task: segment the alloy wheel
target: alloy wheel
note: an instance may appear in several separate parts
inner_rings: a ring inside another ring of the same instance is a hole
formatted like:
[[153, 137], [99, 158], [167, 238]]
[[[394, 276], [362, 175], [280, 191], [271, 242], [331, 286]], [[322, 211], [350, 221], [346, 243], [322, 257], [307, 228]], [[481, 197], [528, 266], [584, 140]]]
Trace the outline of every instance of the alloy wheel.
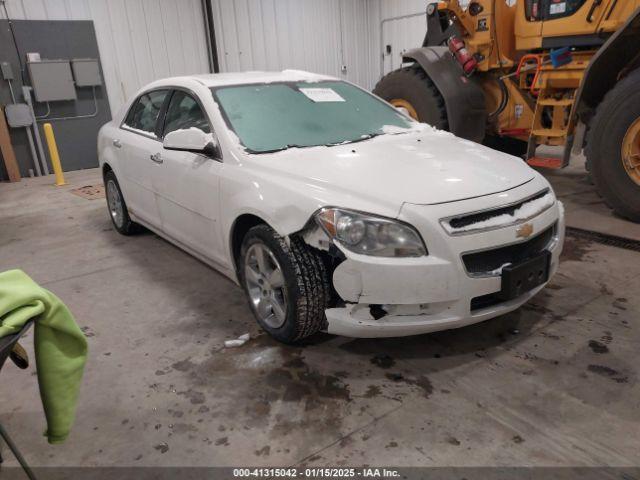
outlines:
[[117, 186], [113, 180], [108, 180], [106, 187], [106, 193], [108, 206], [110, 214], [114, 222], [118, 227], [122, 227], [124, 220], [124, 214], [123, 203]]
[[248, 248], [244, 260], [244, 275], [246, 288], [254, 309], [259, 319], [272, 329], [280, 328], [285, 322], [287, 310], [287, 296], [283, 271], [274, 254], [264, 243], [255, 243]]

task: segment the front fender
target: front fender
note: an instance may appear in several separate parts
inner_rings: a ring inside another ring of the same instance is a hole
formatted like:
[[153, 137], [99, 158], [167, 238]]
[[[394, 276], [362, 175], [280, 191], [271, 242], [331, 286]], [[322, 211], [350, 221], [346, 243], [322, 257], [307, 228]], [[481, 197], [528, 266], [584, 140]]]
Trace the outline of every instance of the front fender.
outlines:
[[222, 237], [225, 242], [225, 253], [233, 265], [233, 230], [237, 219], [244, 215], [251, 215], [258, 218], [267, 224], [283, 237], [290, 235], [303, 229], [318, 206], [318, 202], [290, 188], [268, 182], [258, 177], [252, 177], [252, 181], [247, 181], [240, 176], [233, 175], [224, 179], [221, 183], [221, 222]]
[[[286, 238], [290, 235], [301, 230], [306, 226], [314, 211], [314, 203], [306, 201], [302, 195], [291, 194], [284, 189], [280, 189], [279, 193], [268, 187], [261, 185], [262, 182], [254, 181], [251, 186], [240, 188], [240, 184], [231, 181], [226, 183], [222, 190], [222, 210], [221, 224], [224, 254], [233, 272], [237, 272], [234, 251], [234, 231], [237, 221], [246, 214], [256, 217], [271, 227], [280, 235]], [[239, 279], [234, 276], [234, 280], [238, 283]]]
[[464, 75], [460, 67], [446, 47], [434, 46], [413, 49], [403, 53], [403, 62], [417, 62], [434, 83], [444, 98], [450, 131], [457, 136], [479, 143], [484, 139], [487, 117], [484, 94], [480, 86], [474, 81]]
[[223, 204], [228, 212], [224, 217], [222, 224], [224, 231], [229, 234], [236, 219], [241, 216], [248, 214], [258, 217], [268, 224], [281, 236], [286, 236], [299, 231], [304, 228], [310, 217], [321, 205], [317, 202], [291, 191], [280, 189], [276, 192], [269, 187], [261, 186], [253, 188], [249, 187], [233, 191], [227, 188], [223, 188]]
[[397, 217], [401, 205], [379, 199], [375, 201], [371, 199], [357, 196], [335, 188], [329, 188], [325, 185], [314, 185], [308, 181], [294, 180], [290, 177], [279, 173], [267, 172], [260, 168], [247, 168], [240, 166], [225, 169], [225, 175], [221, 182], [221, 220], [220, 225], [228, 258], [233, 258], [232, 232], [235, 222], [240, 216], [248, 214], [259, 218], [266, 223], [280, 235], [285, 237], [301, 231], [307, 226], [314, 213], [323, 207], [331, 206], [347, 208], [393, 218]]

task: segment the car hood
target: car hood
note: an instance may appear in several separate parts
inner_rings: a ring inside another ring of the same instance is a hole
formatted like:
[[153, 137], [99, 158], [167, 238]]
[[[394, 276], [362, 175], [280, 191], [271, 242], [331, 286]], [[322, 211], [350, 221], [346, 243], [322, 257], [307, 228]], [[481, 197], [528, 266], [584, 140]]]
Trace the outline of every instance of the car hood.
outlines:
[[504, 191], [519, 186], [533, 179], [536, 173], [519, 158], [496, 151], [482, 145], [456, 137], [450, 133], [430, 129], [424, 131], [385, 135], [360, 142], [327, 147], [293, 148], [274, 153], [255, 155], [250, 155], [255, 161], [255, 165], [274, 171], [279, 176], [298, 178], [309, 187], [330, 190], [337, 189], [349, 194], [372, 198], [384, 198], [395, 203], [436, 204], [472, 198]]

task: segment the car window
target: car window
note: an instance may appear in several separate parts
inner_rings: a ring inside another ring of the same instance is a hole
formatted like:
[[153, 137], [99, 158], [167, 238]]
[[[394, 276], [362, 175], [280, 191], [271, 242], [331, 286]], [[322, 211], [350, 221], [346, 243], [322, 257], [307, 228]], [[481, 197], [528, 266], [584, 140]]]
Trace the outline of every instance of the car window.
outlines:
[[199, 129], [206, 133], [211, 133], [211, 129], [207, 117], [198, 103], [192, 96], [182, 91], [176, 90], [169, 103], [165, 119], [164, 131], [164, 135], [176, 130], [183, 129], [188, 129], [194, 127]]
[[525, 5], [525, 15], [528, 21], [537, 21], [541, 20], [542, 16], [541, 5], [541, 0], [526, 0]]
[[134, 104], [130, 110], [125, 120], [124, 125], [130, 129], [155, 136], [156, 125], [158, 117], [168, 91], [169, 90], [160, 90], [143, 94]]
[[527, 19], [531, 21], [548, 20], [564, 17], [572, 15], [583, 6], [586, 0], [552, 0], [545, 2], [542, 0], [528, 0], [525, 4], [526, 9], [525, 10]]
[[215, 98], [229, 127], [235, 132], [244, 146], [252, 153], [262, 153], [294, 147], [306, 147], [322, 145], [333, 145], [365, 140], [374, 136], [389, 133], [400, 133], [413, 127], [416, 123], [376, 97], [348, 83], [339, 81], [323, 81], [319, 82], [294, 82], [228, 86], [213, 88]]
[[547, 7], [546, 15], [546, 19], [555, 19], [553, 18], [568, 16], [573, 14], [584, 4], [586, 0], [551, 0]]

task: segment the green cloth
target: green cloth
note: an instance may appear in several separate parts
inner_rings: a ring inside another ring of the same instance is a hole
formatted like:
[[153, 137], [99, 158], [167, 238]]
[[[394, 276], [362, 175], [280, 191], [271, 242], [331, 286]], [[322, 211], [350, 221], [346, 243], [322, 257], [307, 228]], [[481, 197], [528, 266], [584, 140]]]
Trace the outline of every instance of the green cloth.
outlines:
[[66, 438], [74, 421], [77, 399], [87, 355], [87, 344], [85, 336], [76, 323], [73, 316], [60, 299], [37, 284], [21, 270], [11, 270], [0, 274], [0, 337], [18, 333], [29, 320], [35, 320], [34, 342], [36, 363], [40, 393], [48, 427], [45, 433], [50, 443], [62, 443]]

